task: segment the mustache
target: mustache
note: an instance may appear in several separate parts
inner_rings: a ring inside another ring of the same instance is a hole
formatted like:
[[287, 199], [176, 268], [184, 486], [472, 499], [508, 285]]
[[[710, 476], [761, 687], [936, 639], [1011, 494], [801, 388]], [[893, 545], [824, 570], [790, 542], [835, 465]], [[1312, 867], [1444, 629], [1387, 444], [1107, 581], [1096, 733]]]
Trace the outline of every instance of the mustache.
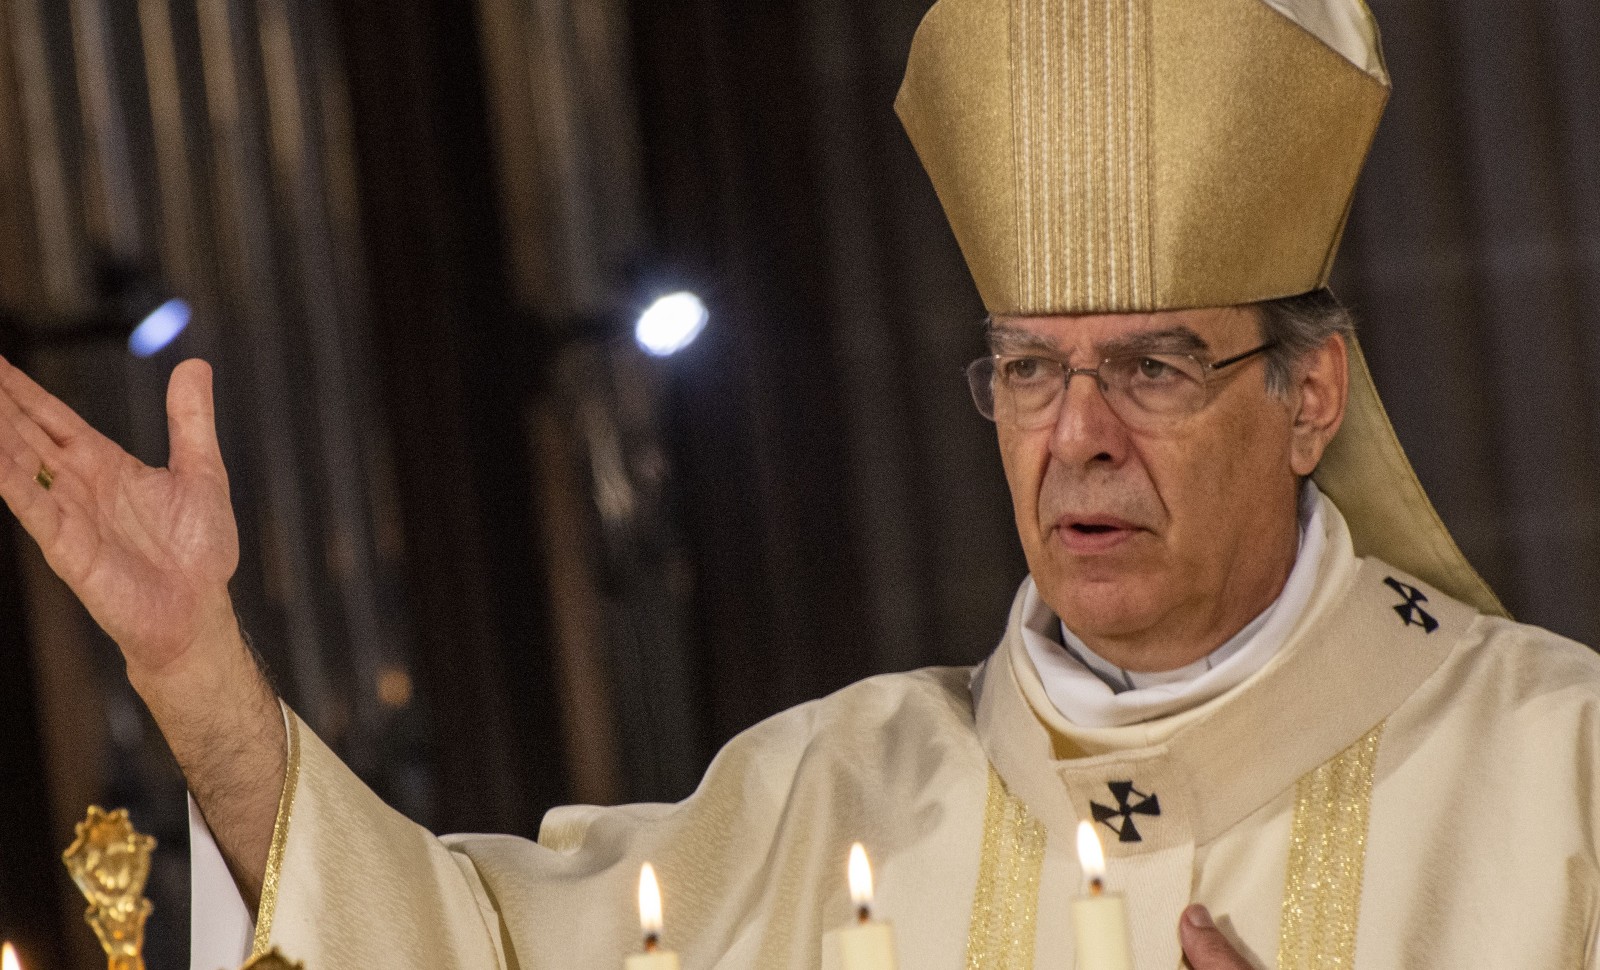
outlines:
[[1102, 519], [1117, 519], [1139, 528], [1151, 528], [1164, 520], [1165, 514], [1161, 503], [1148, 483], [1134, 483], [1101, 474], [1080, 474], [1057, 465], [1048, 471], [1041, 485], [1038, 508], [1041, 525], [1048, 528], [1063, 520]]

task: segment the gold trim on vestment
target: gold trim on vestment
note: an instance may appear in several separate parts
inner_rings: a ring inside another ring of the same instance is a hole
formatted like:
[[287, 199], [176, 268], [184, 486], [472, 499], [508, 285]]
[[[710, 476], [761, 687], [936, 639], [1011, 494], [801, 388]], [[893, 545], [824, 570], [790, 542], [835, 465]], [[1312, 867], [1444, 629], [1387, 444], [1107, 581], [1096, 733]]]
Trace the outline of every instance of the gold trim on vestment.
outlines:
[[252, 947], [252, 958], [267, 954], [279, 889], [281, 871], [298, 777], [300, 760], [299, 720], [292, 715], [285, 717], [287, 724], [287, 755], [286, 776], [280, 799], [261, 892]]
[[1277, 964], [1280, 970], [1343, 970], [1353, 968], [1374, 768], [1384, 724], [1380, 722], [1372, 731], [1331, 760], [1304, 776], [1297, 783], [1281, 921], [1280, 943]]
[[1047, 834], [1043, 825], [1031, 817], [1024, 803], [1010, 795], [998, 773], [991, 766], [979, 873], [973, 902], [966, 961], [967, 970], [1033, 970], [1039, 886], [1042, 873]]

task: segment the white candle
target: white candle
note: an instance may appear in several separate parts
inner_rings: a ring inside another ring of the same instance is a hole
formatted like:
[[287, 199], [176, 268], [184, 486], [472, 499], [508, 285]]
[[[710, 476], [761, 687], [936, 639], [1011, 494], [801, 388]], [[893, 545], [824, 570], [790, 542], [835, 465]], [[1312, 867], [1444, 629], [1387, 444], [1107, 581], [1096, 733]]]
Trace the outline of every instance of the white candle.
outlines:
[[889, 922], [871, 919], [873, 892], [871, 871], [864, 848], [860, 843], [854, 843], [850, 851], [848, 873], [852, 901], [856, 911], [854, 924], [825, 932], [823, 940], [825, 965], [843, 970], [895, 970], [896, 966], [892, 929]]
[[1087, 885], [1087, 894], [1072, 901], [1072, 911], [1078, 970], [1132, 970], [1131, 945], [1124, 898], [1120, 893], [1107, 893], [1104, 888], [1105, 864], [1101, 846], [1091, 823], [1081, 820], [1078, 831], [1078, 848], [1080, 863]]
[[641, 870], [639, 893], [639, 903], [641, 927], [644, 935], [644, 953], [627, 956], [624, 970], [680, 970], [679, 958], [674, 952], [661, 948], [660, 942], [663, 926], [662, 902], [658, 882], [652, 865], [646, 861]]

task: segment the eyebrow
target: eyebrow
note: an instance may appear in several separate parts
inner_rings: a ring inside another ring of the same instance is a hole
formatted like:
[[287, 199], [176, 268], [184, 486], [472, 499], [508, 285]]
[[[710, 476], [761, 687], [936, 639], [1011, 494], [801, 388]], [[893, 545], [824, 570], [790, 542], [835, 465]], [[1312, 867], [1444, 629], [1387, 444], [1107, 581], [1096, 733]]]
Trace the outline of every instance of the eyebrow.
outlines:
[[1197, 353], [1209, 349], [1209, 344], [1195, 331], [1184, 324], [1162, 330], [1138, 332], [1097, 345], [1097, 352], [1103, 355], [1146, 352], [1181, 353]]
[[991, 322], [987, 328], [986, 336], [992, 353], [1014, 353], [1024, 351], [1059, 353], [1059, 349], [1053, 341], [1029, 331], [997, 324]]
[[[1209, 349], [1209, 343], [1195, 331], [1185, 324], [1159, 330], [1143, 331], [1130, 334], [1097, 344], [1094, 351], [1102, 357], [1130, 353], [1198, 353]], [[1027, 330], [991, 323], [986, 331], [992, 353], [1037, 352], [1060, 356], [1061, 349], [1054, 341]]]

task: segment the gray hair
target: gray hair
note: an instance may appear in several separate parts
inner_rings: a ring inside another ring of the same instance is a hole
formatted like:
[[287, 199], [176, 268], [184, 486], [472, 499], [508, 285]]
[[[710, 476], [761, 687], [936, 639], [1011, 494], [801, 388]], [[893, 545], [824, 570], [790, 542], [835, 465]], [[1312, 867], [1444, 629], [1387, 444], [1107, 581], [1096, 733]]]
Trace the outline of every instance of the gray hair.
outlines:
[[1256, 303], [1263, 341], [1276, 343], [1266, 355], [1266, 382], [1269, 392], [1280, 395], [1287, 393], [1293, 382], [1295, 369], [1305, 355], [1320, 346], [1330, 337], [1337, 334], [1350, 338], [1354, 333], [1354, 315], [1325, 287], [1299, 295]]

